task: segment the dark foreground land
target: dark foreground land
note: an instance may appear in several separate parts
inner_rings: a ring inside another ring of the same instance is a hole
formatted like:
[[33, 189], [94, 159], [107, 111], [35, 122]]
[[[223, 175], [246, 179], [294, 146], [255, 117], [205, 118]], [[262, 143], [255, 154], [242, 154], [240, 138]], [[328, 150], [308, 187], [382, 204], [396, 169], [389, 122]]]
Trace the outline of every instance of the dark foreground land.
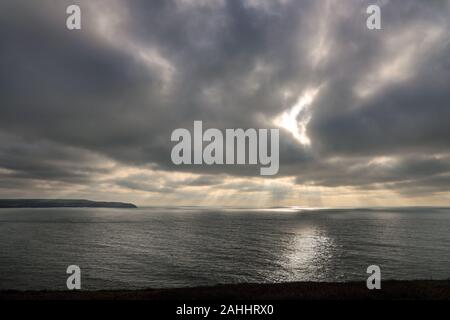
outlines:
[[350, 300], [450, 300], [450, 280], [417, 280], [415, 281], [383, 281], [381, 290], [368, 290], [364, 282], [335, 283], [303, 282], [268, 284], [232, 284], [207, 287], [163, 289], [128, 290], [100, 291], [0, 291], [0, 300], [224, 300]]
[[79, 199], [0, 199], [0, 208], [138, 208], [133, 204], [129, 203], [115, 202], [107, 202], [95, 201]]

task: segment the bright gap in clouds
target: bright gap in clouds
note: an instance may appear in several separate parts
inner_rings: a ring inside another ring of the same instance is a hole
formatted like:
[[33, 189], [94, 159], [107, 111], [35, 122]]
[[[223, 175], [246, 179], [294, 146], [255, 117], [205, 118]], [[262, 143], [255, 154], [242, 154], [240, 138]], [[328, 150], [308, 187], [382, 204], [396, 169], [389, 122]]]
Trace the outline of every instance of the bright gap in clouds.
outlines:
[[274, 124], [289, 131], [293, 136], [297, 140], [303, 145], [308, 146], [311, 144], [310, 138], [307, 135], [307, 125], [311, 119], [311, 115], [308, 109], [312, 104], [316, 96], [319, 91], [319, 87], [314, 89], [307, 89], [304, 93], [300, 95], [297, 101], [289, 110], [284, 112], [280, 115], [274, 120]]

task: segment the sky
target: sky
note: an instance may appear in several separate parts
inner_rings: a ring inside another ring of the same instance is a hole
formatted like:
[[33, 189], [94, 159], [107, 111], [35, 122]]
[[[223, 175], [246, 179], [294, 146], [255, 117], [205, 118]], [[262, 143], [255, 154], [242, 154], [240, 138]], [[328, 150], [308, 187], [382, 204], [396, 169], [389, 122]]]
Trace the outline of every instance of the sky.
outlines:
[[[272, 206], [327, 207], [366, 206], [450, 205], [450, 2], [446, 0], [270, 0], [229, 1], [223, 0], [115, 0], [55, 1], [3, 0], [0, 4], [0, 198], [81, 198], [132, 202], [141, 205]], [[170, 141], [172, 131], [178, 128], [192, 129], [194, 120], [202, 120], [204, 128], [280, 128], [280, 167], [277, 175], [261, 177], [256, 166], [174, 166], [170, 157], [174, 143]], [[72, 4], [80, 5], [82, 15], [82, 30], [68, 30], [66, 8]], [[371, 3], [381, 6], [382, 30], [368, 30], [366, 9]]]

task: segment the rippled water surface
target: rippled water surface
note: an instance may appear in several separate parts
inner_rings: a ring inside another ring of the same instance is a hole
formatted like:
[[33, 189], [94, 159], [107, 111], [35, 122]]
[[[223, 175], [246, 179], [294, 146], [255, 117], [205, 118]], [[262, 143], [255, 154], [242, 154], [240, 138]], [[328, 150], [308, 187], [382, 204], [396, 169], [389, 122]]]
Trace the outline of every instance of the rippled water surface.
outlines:
[[82, 269], [82, 289], [135, 288], [193, 286], [220, 283], [247, 282], [312, 281], [341, 281], [366, 279], [366, 267], [372, 264], [380, 265], [384, 279], [450, 279], [450, 209], [424, 208], [369, 210], [365, 209], [337, 210], [274, 209], [270, 210], [187, 208], [141, 208], [137, 209], [0, 209], [0, 289], [65, 289], [67, 265], [76, 264]]

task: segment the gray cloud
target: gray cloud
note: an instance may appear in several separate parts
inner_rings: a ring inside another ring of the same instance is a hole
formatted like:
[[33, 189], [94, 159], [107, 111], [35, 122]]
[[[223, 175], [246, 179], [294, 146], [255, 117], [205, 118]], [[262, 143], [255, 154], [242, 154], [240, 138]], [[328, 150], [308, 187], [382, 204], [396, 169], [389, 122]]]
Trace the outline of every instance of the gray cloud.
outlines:
[[[309, 146], [299, 143], [289, 131], [282, 130], [280, 138], [280, 176], [296, 177], [296, 183], [331, 187], [348, 186], [371, 189], [377, 184], [404, 194], [424, 194], [449, 190], [450, 120], [450, 11], [448, 1], [381, 1], [383, 30], [374, 33], [365, 28], [365, 8], [374, 1], [249, 1], [79, 1], [83, 14], [83, 30], [70, 33], [65, 27], [65, 7], [74, 1], [10, 1], [0, 3], [0, 94], [1, 98], [0, 117], [0, 173], [3, 177], [1, 187], [22, 188], [25, 194], [32, 191], [36, 180], [93, 186], [106, 180], [113, 185], [132, 190], [161, 193], [181, 192], [182, 186], [204, 186], [247, 191], [258, 190], [265, 187], [222, 184], [226, 176], [247, 177], [257, 174], [257, 168], [244, 166], [176, 167], [170, 162], [170, 133], [177, 127], [191, 128], [194, 120], [203, 120], [204, 127], [229, 128], [255, 128], [276, 127], [274, 119], [291, 108], [308, 89], [321, 87], [310, 106], [299, 114], [298, 120], [310, 119], [306, 124], [306, 133], [311, 142]], [[165, 175], [159, 183], [134, 176], [109, 179], [112, 169], [103, 165], [100, 159], [109, 159], [118, 165], [162, 170], [167, 173], [194, 172], [201, 176], [175, 181]], [[287, 191], [282, 187], [273, 196], [281, 198]]]

